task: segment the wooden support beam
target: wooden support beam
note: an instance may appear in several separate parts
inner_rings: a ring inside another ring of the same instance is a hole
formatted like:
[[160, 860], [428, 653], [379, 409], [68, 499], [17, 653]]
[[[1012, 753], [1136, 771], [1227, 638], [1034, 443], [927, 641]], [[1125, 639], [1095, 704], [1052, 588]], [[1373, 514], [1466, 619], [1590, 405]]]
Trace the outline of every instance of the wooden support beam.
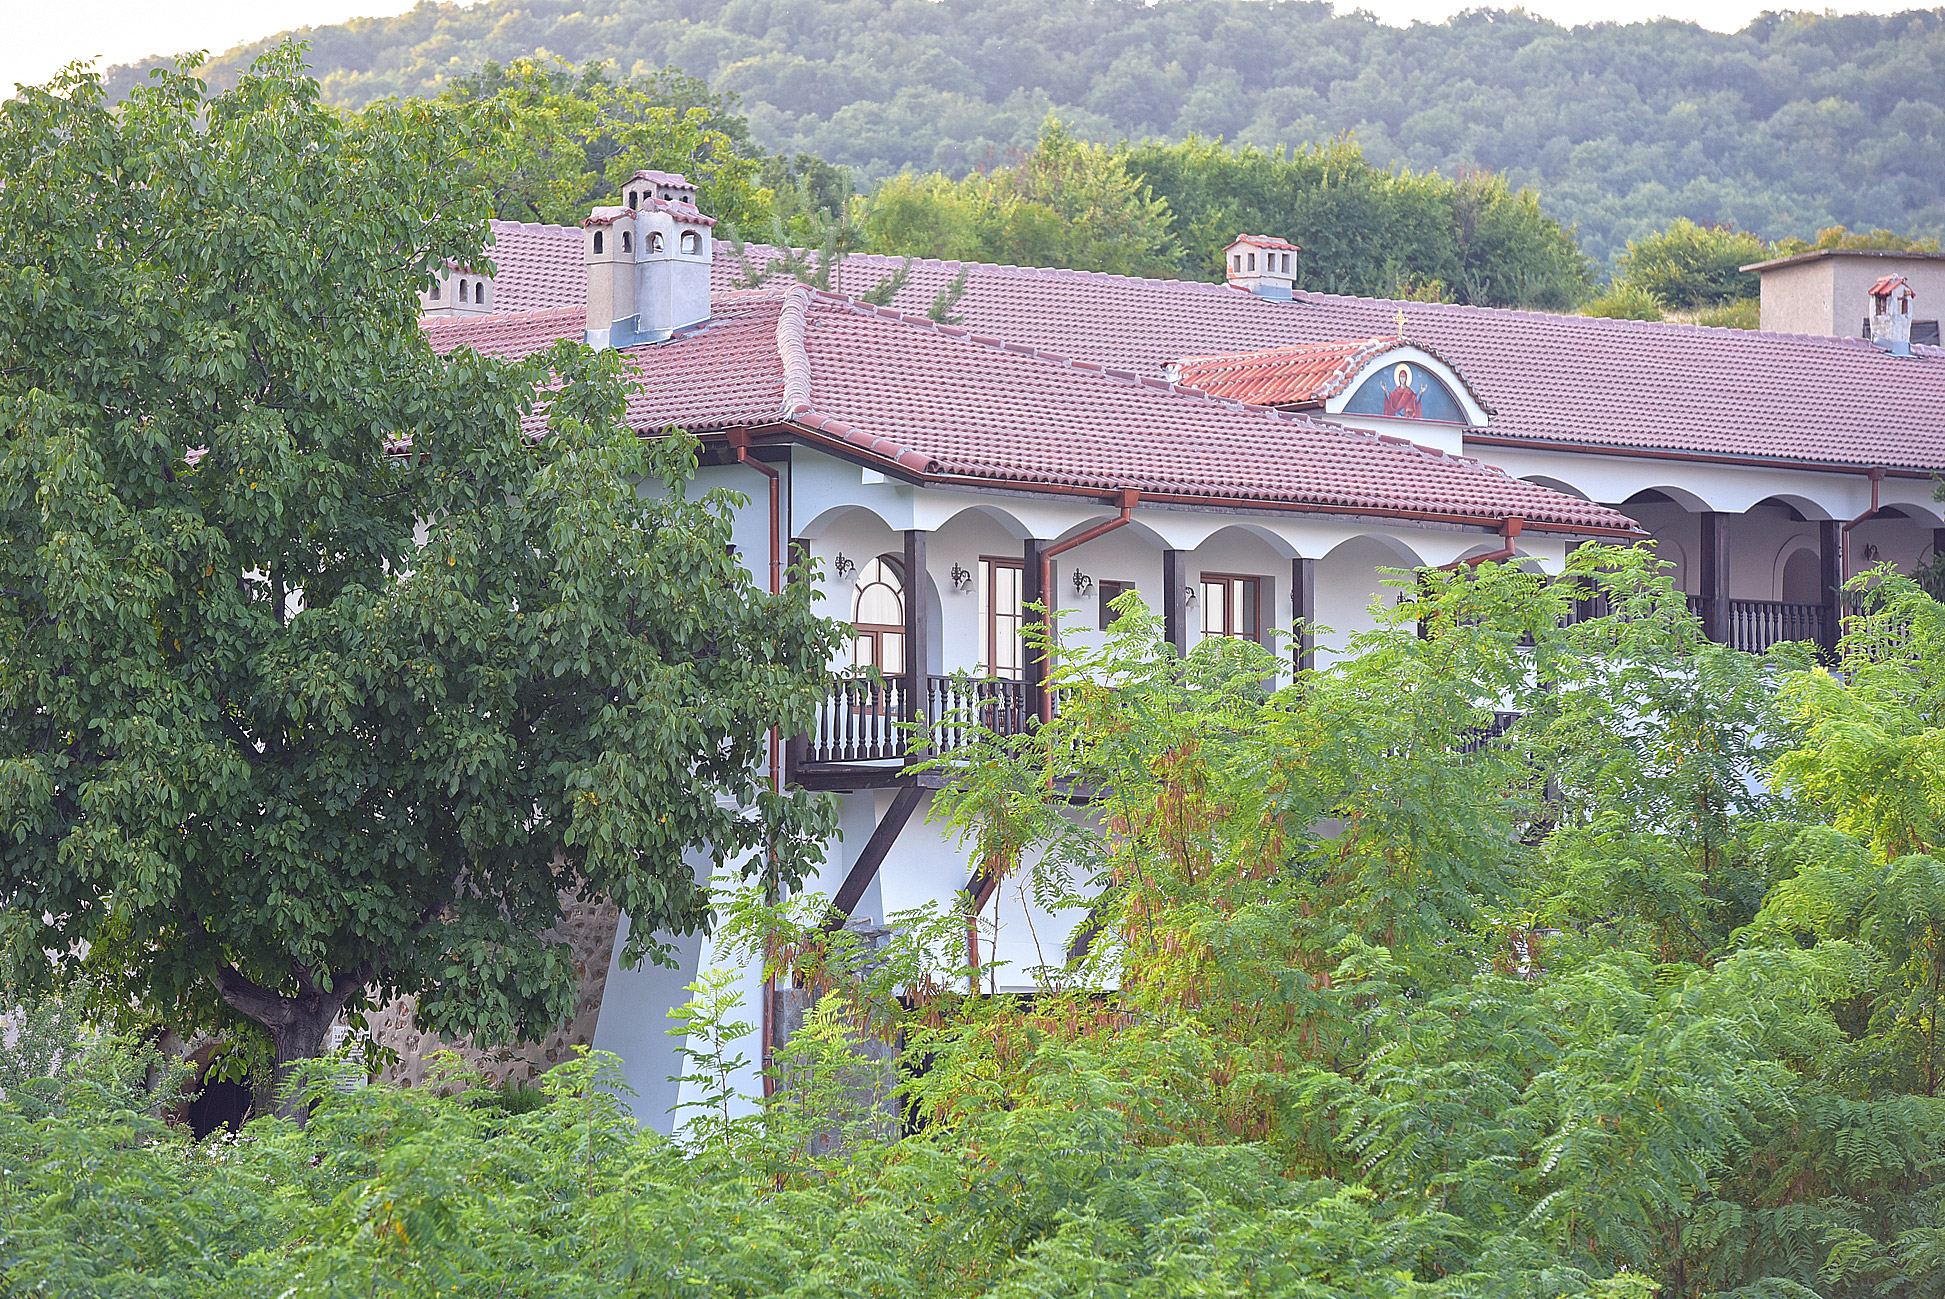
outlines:
[[[926, 690], [932, 627], [929, 605], [929, 580], [927, 574], [927, 532], [914, 529], [904, 531], [905, 598], [904, 603], [904, 643], [906, 694], [903, 720], [909, 724], [926, 720]], [[915, 732], [906, 751], [913, 758], [923, 757], [925, 746]]]
[[1190, 636], [1188, 624], [1187, 594], [1190, 583], [1188, 572], [1188, 551], [1167, 549], [1162, 552], [1162, 608], [1165, 638], [1174, 648], [1178, 656], [1186, 659], [1190, 648]]
[[1820, 572], [1820, 599], [1822, 613], [1819, 642], [1826, 655], [1834, 655], [1842, 630], [1842, 537], [1840, 520], [1818, 521]]
[[839, 914], [826, 923], [825, 929], [836, 930], [847, 922], [916, 808], [923, 799], [925, 791], [917, 784], [900, 787], [885, 815], [879, 822], [832, 899], [831, 908]]
[[1704, 631], [1709, 640], [1726, 645], [1730, 640], [1729, 580], [1730, 564], [1729, 515], [1712, 510], [1699, 514], [1699, 588], [1697, 593], [1704, 601]]
[[1316, 616], [1315, 573], [1315, 559], [1299, 557], [1292, 561], [1292, 615], [1294, 629], [1293, 666], [1298, 672], [1314, 667], [1314, 641], [1313, 626]]
[[[1041, 590], [1042, 553], [1050, 543], [1044, 539], [1028, 538], [1022, 547], [1021, 604], [1023, 609], [1046, 600], [1048, 607], [1046, 618], [1051, 621], [1057, 606], [1050, 594]], [[1042, 714], [1042, 705], [1048, 668], [1044, 647], [1039, 650], [1028, 644], [1024, 649], [1023, 673], [1025, 714], [1029, 718], [1039, 718]]]

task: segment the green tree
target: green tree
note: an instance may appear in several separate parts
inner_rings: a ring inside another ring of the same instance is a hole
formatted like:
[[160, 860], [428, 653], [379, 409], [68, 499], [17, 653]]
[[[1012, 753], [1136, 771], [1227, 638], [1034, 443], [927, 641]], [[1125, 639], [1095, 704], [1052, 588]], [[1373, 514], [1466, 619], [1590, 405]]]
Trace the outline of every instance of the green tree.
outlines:
[[823, 804], [758, 788], [767, 724], [799, 725], [820, 693], [832, 632], [809, 612], [806, 585], [764, 596], [729, 554], [731, 497], [690, 491], [693, 443], [630, 433], [618, 363], [569, 343], [528, 364], [433, 353], [419, 327], [415, 291], [444, 259], [484, 261], [485, 196], [449, 180], [457, 157], [481, 144], [472, 116], [441, 104], [381, 105], [349, 120], [321, 106], [297, 46], [278, 47], [225, 95], [170, 73], [111, 110], [95, 76], [73, 71], [0, 106], [0, 463], [0, 896], [50, 962], [81, 949], [105, 999], [136, 1005], [183, 1029], [257, 1026], [271, 1041], [277, 1073], [313, 1054], [338, 1013], [411, 992], [425, 1028], [497, 1042], [530, 1035], [568, 1013], [576, 984], [567, 947], [544, 939], [567, 894], [606, 894], [636, 919], [629, 960], [653, 951], [655, 931], [692, 931], [710, 920], [691, 852], [787, 883], [805, 870], [829, 824]]
[[1759, 277], [1739, 268], [1772, 257], [1772, 248], [1758, 236], [1729, 227], [1702, 226], [1682, 217], [1657, 234], [1627, 243], [1627, 250], [1617, 258], [1616, 286], [1652, 295], [1663, 304], [1679, 310], [1693, 310], [1757, 297]]
[[616, 202], [627, 177], [643, 167], [682, 172], [696, 182], [699, 205], [725, 223], [750, 226], [771, 214], [771, 194], [761, 183], [765, 163], [749, 143], [747, 123], [735, 113], [733, 99], [710, 93], [701, 82], [673, 70], [620, 79], [608, 64], [592, 64], [578, 71], [562, 63], [523, 57], [505, 65], [490, 62], [479, 72], [453, 82], [440, 99], [478, 111], [479, 125], [462, 150], [475, 181], [490, 191], [494, 214], [504, 219], [575, 224], [595, 205]]
[[1176, 259], [1168, 205], [1121, 165], [1113, 150], [1076, 140], [1064, 125], [1049, 118], [1035, 147], [1010, 165], [954, 182], [941, 175], [895, 177], [864, 203], [860, 219], [870, 252], [987, 261], [1030, 266], [1056, 266], [1134, 275], [1168, 274]]
[[1178, 145], [1155, 141], [1120, 148], [1121, 164], [1168, 202], [1183, 251], [1181, 273], [1195, 278], [1221, 279], [1224, 249], [1240, 233], [1263, 233], [1290, 239], [1302, 248], [1294, 263], [1300, 287], [1316, 291], [1560, 309], [1575, 305], [1585, 293], [1590, 269], [1571, 231], [1544, 213], [1531, 190], [1513, 190], [1500, 175], [1467, 169], [1454, 180], [1432, 173], [1392, 172], [1369, 164], [1357, 143], [1347, 137], [1293, 151], [1224, 147], [1220, 141], [1191, 137]]
[[1940, 242], [1937, 236], [1923, 237], [1899, 234], [1884, 228], [1853, 232], [1840, 225], [1819, 230], [1814, 241], [1791, 237], [1780, 240], [1773, 247], [1771, 255], [1780, 257], [1820, 250], [1857, 250], [1939, 252]]

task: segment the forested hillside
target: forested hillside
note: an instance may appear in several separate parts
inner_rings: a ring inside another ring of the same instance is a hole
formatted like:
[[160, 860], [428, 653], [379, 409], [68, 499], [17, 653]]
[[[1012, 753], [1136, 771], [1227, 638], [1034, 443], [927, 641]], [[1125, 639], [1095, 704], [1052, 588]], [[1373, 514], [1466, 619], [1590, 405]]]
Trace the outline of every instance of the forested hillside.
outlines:
[[[1520, 14], [1478, 13], [1401, 30], [1305, 0], [688, 0], [491, 0], [471, 8], [425, 3], [402, 17], [318, 29], [307, 34], [328, 97], [351, 106], [388, 94], [428, 94], [483, 63], [545, 51], [573, 62], [613, 58], [624, 72], [674, 66], [738, 95], [764, 147], [817, 154], [877, 179], [906, 168], [962, 173], [1031, 143], [1051, 108], [1085, 137], [1220, 135], [1230, 141], [1293, 145], [1354, 131], [1371, 161], [1417, 169], [1485, 166], [1538, 189], [1553, 214], [1578, 223], [1583, 246], [1599, 262], [1676, 217], [1735, 224], [1773, 239], [1838, 223], [1935, 233], [1945, 221], [1945, 9], [1884, 17], [1766, 17], [1733, 36], [1674, 22], [1567, 29]], [[226, 85], [260, 45], [216, 58], [209, 74]]]

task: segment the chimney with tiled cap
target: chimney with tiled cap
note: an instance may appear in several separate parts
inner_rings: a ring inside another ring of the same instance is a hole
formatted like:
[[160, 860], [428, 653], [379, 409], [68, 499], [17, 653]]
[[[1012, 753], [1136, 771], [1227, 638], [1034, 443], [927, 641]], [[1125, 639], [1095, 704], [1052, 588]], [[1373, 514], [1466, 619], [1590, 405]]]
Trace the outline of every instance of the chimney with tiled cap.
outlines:
[[449, 260], [435, 270], [429, 283], [420, 290], [421, 312], [425, 315], [484, 314], [495, 310], [493, 279]]
[[1296, 275], [1293, 257], [1302, 250], [1293, 243], [1271, 236], [1240, 234], [1225, 251], [1226, 283], [1261, 297], [1282, 301], [1292, 301]]
[[586, 340], [592, 347], [624, 347], [667, 339], [674, 331], [707, 320], [710, 315], [710, 270], [715, 220], [695, 208], [695, 189], [681, 174], [641, 170], [622, 187], [626, 206], [598, 207], [584, 222], [584, 255], [588, 274]]
[[1867, 291], [1871, 301], [1871, 311], [1866, 321], [1870, 340], [1878, 346], [1895, 355], [1911, 356], [1912, 306], [1916, 293], [1903, 275], [1884, 275], [1874, 282]]

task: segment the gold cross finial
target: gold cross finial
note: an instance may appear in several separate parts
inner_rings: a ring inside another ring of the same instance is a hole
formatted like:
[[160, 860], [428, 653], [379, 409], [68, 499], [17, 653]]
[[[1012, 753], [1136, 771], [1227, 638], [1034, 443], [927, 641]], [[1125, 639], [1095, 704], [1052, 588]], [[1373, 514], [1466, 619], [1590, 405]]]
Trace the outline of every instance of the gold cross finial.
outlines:
[[1397, 311], [1396, 316], [1396, 325], [1397, 337], [1403, 338], [1405, 330], [1405, 313], [1401, 306]]

